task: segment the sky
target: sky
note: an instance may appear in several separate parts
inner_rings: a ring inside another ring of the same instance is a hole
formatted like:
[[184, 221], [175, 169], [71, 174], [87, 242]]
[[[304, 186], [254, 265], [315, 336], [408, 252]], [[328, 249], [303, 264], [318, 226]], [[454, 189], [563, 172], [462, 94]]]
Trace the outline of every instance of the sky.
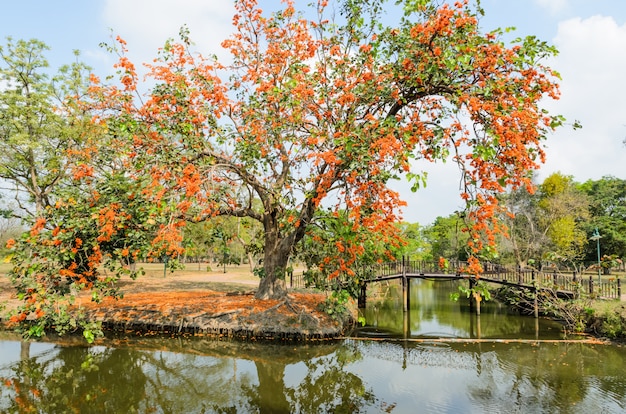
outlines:
[[[569, 122], [580, 121], [583, 127], [577, 130], [565, 127], [550, 135], [546, 143], [547, 160], [537, 174], [538, 183], [554, 172], [572, 176], [577, 183], [609, 176], [626, 179], [626, 80], [626, 0], [480, 0], [485, 13], [480, 23], [485, 32], [500, 27], [516, 27], [515, 36], [533, 35], [554, 45], [561, 53], [548, 64], [561, 74], [561, 100], [546, 102], [546, 108], [552, 112], [564, 115]], [[233, 4], [227, 0], [0, 0], [0, 41], [3, 45], [7, 36], [17, 39], [40, 39], [51, 47], [47, 56], [52, 68], [72, 62], [74, 49], [80, 51], [82, 60], [101, 76], [111, 73], [114, 59], [100, 47], [101, 42], [111, 43], [112, 36], [119, 35], [127, 41], [131, 59], [142, 62], [149, 61], [156, 56], [157, 49], [169, 38], [175, 38], [182, 25], [187, 25], [198, 50], [205, 54], [212, 53], [223, 59], [228, 57], [219, 45], [232, 31]], [[428, 171], [428, 186], [413, 194], [406, 183], [398, 182], [392, 185], [409, 204], [403, 213], [405, 221], [429, 225], [439, 216], [446, 216], [463, 208], [459, 193], [460, 175], [453, 163], [432, 165], [419, 165], [416, 169]], [[261, 0], [261, 5], [275, 6], [279, 0]], [[310, 0], [295, 0], [305, 6]]]

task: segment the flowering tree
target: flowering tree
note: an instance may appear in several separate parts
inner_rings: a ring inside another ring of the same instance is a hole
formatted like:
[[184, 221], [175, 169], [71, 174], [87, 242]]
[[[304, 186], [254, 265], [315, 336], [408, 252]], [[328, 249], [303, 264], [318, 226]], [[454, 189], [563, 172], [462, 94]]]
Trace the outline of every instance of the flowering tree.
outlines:
[[[258, 8], [255, 0], [237, 0], [233, 35], [222, 44], [233, 56], [228, 64], [194, 53], [186, 31], [181, 29], [181, 42], [168, 41], [149, 68], [149, 91], [145, 96], [134, 65], [126, 56], [126, 44], [118, 38], [119, 84], [105, 84], [94, 78], [91, 90], [97, 124], [107, 127], [109, 141], [97, 151], [113, 148], [125, 179], [140, 184], [136, 190], [116, 195], [122, 201], [125, 195], [153, 207], [140, 220], [153, 226], [151, 251], [176, 254], [185, 222], [199, 222], [219, 216], [248, 217], [263, 225], [263, 265], [257, 299], [280, 298], [286, 294], [284, 276], [295, 247], [322, 221], [334, 215], [353, 230], [343, 232], [347, 237], [318, 237], [318, 241], [333, 240], [334, 247], [319, 265], [331, 268], [330, 277], [349, 275], [356, 260], [365, 250], [363, 242], [398, 245], [397, 214], [404, 203], [387, 185], [390, 180], [405, 176], [417, 183], [424, 177], [414, 171], [415, 162], [433, 162], [450, 159], [461, 167], [463, 188], [461, 196], [467, 202], [472, 259], [469, 271], [480, 272], [477, 256], [494, 248], [496, 232], [503, 230], [497, 221], [497, 194], [510, 187], [531, 186], [528, 174], [544, 160], [542, 143], [547, 133], [562, 123], [562, 117], [550, 115], [539, 106], [542, 99], [558, 97], [557, 74], [540, 62], [556, 50], [531, 36], [507, 47], [500, 38], [501, 32], [481, 33], [476, 16], [481, 11], [467, 1], [451, 5], [428, 1], [404, 1], [404, 15], [395, 24], [382, 25], [382, 1], [343, 0], [339, 22], [326, 18], [335, 9], [322, 0], [306, 13], [297, 11], [293, 1], [285, 1], [281, 10], [268, 15]], [[86, 163], [80, 174], [84, 180], [99, 180], [101, 176]], [[114, 202], [117, 214], [123, 214], [125, 202]], [[97, 222], [102, 227], [114, 220], [115, 214]], [[127, 224], [115, 221], [115, 233]]]

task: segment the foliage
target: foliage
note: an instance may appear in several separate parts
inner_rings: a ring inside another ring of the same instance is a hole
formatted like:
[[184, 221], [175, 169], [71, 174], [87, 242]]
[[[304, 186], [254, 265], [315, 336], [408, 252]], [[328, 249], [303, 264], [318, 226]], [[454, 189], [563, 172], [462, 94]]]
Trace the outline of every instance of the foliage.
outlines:
[[184, 255], [194, 261], [207, 260], [215, 261], [221, 264], [238, 264], [247, 261], [253, 269], [257, 255], [263, 249], [258, 244], [259, 224], [247, 218], [235, 217], [216, 217], [210, 221], [186, 223], [183, 236]]
[[12, 186], [8, 191], [14, 193], [16, 201], [21, 209], [20, 215], [37, 216], [45, 208], [54, 204], [56, 188], [67, 184], [66, 179], [75, 160], [74, 148], [82, 148], [85, 141], [95, 128], [90, 123], [90, 117], [77, 103], [86, 94], [88, 83], [87, 73], [90, 69], [78, 61], [60, 68], [52, 78], [47, 72], [49, 64], [45, 57], [48, 46], [39, 40], [24, 41], [8, 39], [4, 46], [0, 45], [0, 93], [0, 178]]
[[512, 256], [512, 260], [516, 266], [525, 267], [534, 263], [539, 262], [544, 252], [549, 244], [549, 240], [546, 234], [546, 229], [541, 227], [539, 223], [539, 211], [538, 202], [539, 196], [534, 192], [530, 192], [525, 188], [521, 188], [503, 195], [502, 200], [503, 204], [507, 206], [508, 214], [503, 214], [502, 219], [508, 229], [508, 237], [501, 240], [502, 247], [501, 250], [504, 260]]
[[578, 188], [572, 177], [558, 173], [554, 173], [545, 179], [539, 186], [539, 192], [530, 192], [525, 189], [512, 191], [502, 197], [502, 201], [507, 207], [510, 214], [503, 214], [503, 220], [509, 230], [509, 241], [503, 240], [504, 251], [509, 250], [517, 266], [526, 266], [532, 262], [537, 263], [549, 262], [576, 265], [580, 260], [587, 244], [586, 227], [590, 218], [588, 198]]
[[11, 210], [7, 210], [4, 215], [0, 213], [0, 259], [7, 261], [8, 260], [7, 253], [6, 244], [8, 240], [18, 238], [20, 234], [24, 231], [24, 227], [21, 223], [20, 219], [14, 216], [14, 212]]
[[348, 291], [344, 290], [333, 290], [331, 296], [326, 299], [325, 302], [320, 304], [320, 310], [324, 311], [334, 319], [339, 320], [345, 317], [348, 310], [348, 305], [351, 295]]
[[445, 217], [440, 216], [435, 219], [434, 223], [424, 229], [424, 235], [431, 247], [431, 261], [435, 258], [441, 257], [459, 260], [467, 260], [468, 256], [467, 248], [467, 244], [469, 240], [469, 235], [467, 231], [467, 225], [461, 215], [455, 213]]
[[604, 317], [601, 325], [600, 332], [603, 335], [609, 338], [618, 338], [622, 336], [624, 332], [624, 322], [618, 313], [607, 313]]
[[412, 223], [402, 222], [395, 225], [399, 228], [400, 236], [405, 243], [393, 252], [394, 257], [405, 257], [413, 261], [425, 261], [432, 260], [432, 255], [430, 242], [424, 235], [425, 229], [418, 224], [420, 223]]
[[[622, 258], [626, 257], [626, 180], [608, 176], [597, 180], [589, 180], [578, 186], [590, 198], [590, 207], [591, 219], [587, 224], [586, 231], [589, 236], [597, 228], [601, 237], [601, 247], [604, 254], [615, 255]], [[591, 262], [597, 260], [596, 243], [589, 243], [585, 252], [585, 260]]]
[[450, 296], [452, 300], [457, 301], [460, 297], [461, 294], [468, 298], [473, 297], [475, 300], [480, 301], [483, 299], [487, 301], [491, 299], [491, 293], [488, 285], [484, 282], [480, 281], [471, 288], [466, 287], [461, 284], [458, 287], [459, 292], [452, 293]]
[[184, 261], [190, 260], [199, 262], [208, 260], [211, 256], [211, 252], [214, 246], [214, 241], [212, 235], [212, 229], [209, 223], [203, 222], [201, 223], [190, 223], [185, 226], [184, 233], [183, 245], [185, 249], [184, 254], [186, 258]]
[[[28, 232], [23, 233], [19, 240], [9, 240], [8, 246], [11, 250], [13, 267], [9, 274], [18, 296], [23, 302], [11, 318], [11, 322], [19, 325], [21, 331], [28, 337], [40, 337], [50, 328], [62, 334], [70, 330], [82, 330], [87, 339], [93, 339], [93, 334], [98, 332], [98, 327], [83, 319], [83, 315], [74, 305], [76, 297], [83, 291], [90, 291], [92, 300], [99, 302], [104, 296], [119, 296], [116, 282], [123, 276], [136, 277], [141, 271], [133, 267], [138, 259], [158, 258], [160, 252], [166, 249], [158, 235], [165, 225], [157, 223], [161, 216], [158, 212], [158, 207], [141, 200], [141, 189], [122, 175], [114, 175], [92, 182], [93, 188], [73, 187], [74, 198], [67, 195], [53, 207], [48, 207]], [[151, 246], [149, 241], [155, 241], [157, 245]]]
[[616, 255], [603, 255], [600, 262], [600, 266], [603, 270], [603, 274], [607, 275], [611, 274], [611, 270], [617, 268], [623, 264], [623, 260]]
[[554, 256], [565, 262], [575, 262], [580, 259], [584, 248], [587, 243], [587, 237], [583, 227], [584, 223], [589, 220], [589, 203], [586, 197], [576, 187], [572, 177], [563, 175], [559, 173], [554, 173], [545, 179], [540, 188], [540, 198], [538, 203], [541, 213], [539, 220], [540, 225], [546, 229], [546, 233], [552, 244]]
[[[236, 0], [235, 33], [222, 44], [233, 56], [228, 65], [195, 53], [186, 28], [181, 29], [179, 42], [168, 40], [148, 69], [146, 84], [141, 84], [134, 64], [126, 57], [126, 44], [121, 38], [107, 48], [118, 55], [117, 80], [104, 83], [93, 75], [89, 97], [80, 108], [93, 115], [93, 126], [102, 135], [77, 148], [81, 162], [73, 169], [76, 187], [85, 191], [73, 199], [87, 202], [67, 222], [55, 221], [56, 209], [40, 213], [31, 234], [24, 237], [14, 277], [29, 304], [54, 313], [53, 302], [72, 289], [110, 287], [125, 269], [117, 260], [127, 252], [153, 257], [180, 254], [184, 223], [209, 221], [221, 216], [246, 217], [262, 225], [263, 275], [256, 295], [259, 300], [286, 296], [284, 277], [291, 257], [320, 229], [335, 244], [317, 264], [330, 277], [354, 275], [368, 252], [399, 248], [402, 242], [396, 225], [403, 202], [388, 186], [390, 180], [406, 177], [419, 187], [425, 175], [413, 171], [415, 162], [454, 161], [461, 170], [461, 198], [465, 200], [470, 273], [480, 273], [479, 257], [493, 256], [497, 234], [503, 230], [496, 214], [501, 210], [496, 195], [508, 188], [531, 187], [529, 172], [544, 162], [543, 142], [547, 134], [563, 123], [563, 117], [550, 115], [539, 105], [548, 98], [558, 99], [558, 74], [541, 62], [557, 52], [553, 47], [531, 36], [505, 45], [502, 31], [481, 33], [478, 20], [481, 8], [469, 2], [441, 5], [437, 1], [399, 2], [404, 13], [388, 26], [381, 24], [385, 1], [350, 0], [343, 3], [343, 14], [332, 20], [336, 8], [325, 0], [311, 6], [314, 14], [296, 10], [294, 1], [286, 1], [280, 10], [267, 15], [252, 0]], [[120, 175], [130, 191], [99, 198], [94, 191]], [[78, 261], [99, 251], [112, 274], [96, 275], [93, 261]], [[77, 247], [74, 235], [83, 233], [82, 225], [96, 233]], [[71, 283], [56, 285], [55, 265], [70, 277]], [[26, 266], [26, 255], [33, 251], [37, 260]], [[43, 287], [46, 295], [34, 295], [28, 289]], [[74, 206], [70, 198], [60, 199], [63, 206]], [[48, 248], [58, 240], [65, 250]], [[375, 250], [362, 243], [375, 243]]]
[[626, 310], [620, 301], [596, 300], [591, 304], [589, 311], [589, 316], [587, 326], [587, 330], [597, 335], [601, 335], [613, 339], [624, 339], [626, 336]]
[[[358, 226], [351, 220], [348, 213], [344, 211], [335, 212], [321, 211], [315, 226], [311, 227], [303, 242], [301, 251], [297, 251], [297, 257], [306, 265], [312, 278], [317, 271], [317, 279], [324, 283], [335, 280], [339, 283], [349, 283], [353, 285], [366, 276], [362, 274], [370, 264], [395, 259], [391, 250], [401, 248], [401, 241], [395, 241], [393, 246], [386, 245], [386, 241], [393, 240], [394, 233], [387, 234], [372, 231], [366, 227]], [[394, 232], [398, 230], [394, 227], [390, 227], [389, 231]]]

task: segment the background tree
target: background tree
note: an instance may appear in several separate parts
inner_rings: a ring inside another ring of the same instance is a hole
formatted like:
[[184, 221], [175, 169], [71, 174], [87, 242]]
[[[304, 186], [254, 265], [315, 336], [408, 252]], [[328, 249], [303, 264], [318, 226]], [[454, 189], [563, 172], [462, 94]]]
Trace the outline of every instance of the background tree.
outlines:
[[430, 260], [437, 260], [441, 257], [448, 259], [465, 261], [468, 257], [467, 244], [469, 236], [466, 230], [467, 226], [463, 218], [457, 212], [445, 217], [440, 216], [436, 218], [433, 224], [425, 228], [424, 233], [426, 239], [431, 247], [431, 254]]
[[506, 256], [510, 255], [513, 263], [517, 266], [524, 268], [530, 265], [539, 265], [544, 252], [550, 242], [546, 234], [546, 229], [540, 225], [539, 220], [540, 211], [538, 205], [539, 197], [536, 192], [530, 193], [525, 187], [504, 194], [503, 203], [511, 214], [503, 214], [502, 219], [508, 229], [508, 236], [499, 240], [502, 245], [501, 251], [504, 261], [508, 261]]
[[[259, 261], [257, 256], [262, 249], [257, 240], [260, 229], [257, 223], [247, 218], [235, 217], [219, 217], [207, 222], [189, 223], [185, 225], [183, 243], [185, 247], [185, 255], [195, 261], [211, 261], [225, 264], [246, 263], [250, 265], [250, 271], [253, 272], [255, 266]], [[223, 253], [227, 252], [226, 261]]]
[[586, 230], [590, 218], [587, 197], [578, 189], [578, 185], [571, 176], [566, 176], [558, 172], [546, 178], [539, 186], [537, 192], [530, 193], [525, 188], [507, 193], [502, 199], [512, 215], [503, 215], [503, 220], [509, 230], [509, 237], [501, 240], [504, 254], [509, 251], [516, 265], [524, 267], [530, 265], [541, 267], [543, 263], [578, 265], [581, 255], [587, 243]]
[[88, 83], [88, 67], [78, 61], [60, 68], [56, 75], [50, 76], [45, 53], [49, 48], [39, 40], [13, 40], [9, 37], [5, 45], [0, 45], [0, 82], [3, 86], [0, 90], [0, 177], [12, 187], [7, 189], [15, 195], [16, 202], [20, 208], [19, 214], [32, 217], [42, 215], [43, 209], [54, 204], [54, 193], [56, 188], [64, 184], [72, 162], [74, 149], [83, 147], [84, 138], [92, 133], [93, 127], [90, 123], [90, 117], [81, 110], [76, 103], [86, 95]]
[[210, 261], [210, 256], [209, 252], [211, 248], [212, 239], [210, 225], [205, 222], [200, 223], [191, 223], [186, 226], [184, 232], [183, 245], [185, 249], [183, 263], [194, 262], [198, 264], [198, 270], [201, 270], [202, 263]]
[[538, 205], [541, 213], [538, 221], [540, 226], [546, 229], [546, 234], [551, 242], [551, 249], [545, 258], [552, 261], [559, 261], [574, 264], [580, 260], [588, 239], [585, 229], [585, 223], [590, 219], [588, 198], [578, 189], [572, 177], [557, 172], [546, 178], [540, 186]]
[[431, 252], [431, 245], [425, 237], [424, 234], [424, 228], [417, 223], [402, 222], [397, 224], [401, 237], [405, 243], [397, 252], [393, 252], [395, 257], [406, 257], [413, 261], [433, 260], [433, 256]]
[[[588, 180], [579, 187], [590, 198], [590, 209], [591, 219], [585, 229], [589, 238], [593, 232], [596, 227], [602, 237], [601, 242], [603, 253], [609, 255], [614, 255], [622, 259], [626, 258], [626, 180], [608, 176], [597, 180]], [[585, 252], [585, 260], [591, 262], [597, 261], [596, 243], [590, 243]]]

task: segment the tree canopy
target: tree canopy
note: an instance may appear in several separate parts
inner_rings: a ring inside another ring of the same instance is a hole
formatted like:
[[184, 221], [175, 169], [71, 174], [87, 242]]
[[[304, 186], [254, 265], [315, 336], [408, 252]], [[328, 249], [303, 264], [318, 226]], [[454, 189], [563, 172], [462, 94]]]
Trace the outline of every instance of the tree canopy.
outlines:
[[[581, 184], [580, 189], [590, 198], [590, 211], [592, 219], [588, 224], [587, 231], [588, 237], [592, 234], [594, 229], [598, 229], [601, 238], [602, 250], [609, 255], [614, 255], [620, 258], [626, 258], [626, 180], [615, 177], [606, 176], [598, 180], [589, 180]], [[596, 257], [596, 246], [589, 246], [586, 253], [587, 260], [594, 261]]]
[[[142, 82], [135, 65], [126, 55], [127, 45], [121, 38], [109, 48], [119, 54], [117, 83], [92, 77], [89, 100], [84, 101], [104, 134], [87, 147], [74, 177], [94, 212], [85, 218], [95, 229], [92, 237], [79, 243], [101, 252], [100, 260], [129, 255], [127, 246], [112, 242], [133, 230], [133, 254], [178, 254], [184, 223], [207, 221], [219, 216], [247, 217], [262, 224], [263, 265], [257, 299], [280, 298], [286, 294], [284, 279], [289, 260], [306, 237], [323, 242], [331, 239], [335, 245], [317, 265], [331, 269], [330, 277], [353, 274], [360, 256], [365, 253], [364, 241], [389, 248], [402, 244], [397, 223], [404, 200], [387, 186], [392, 179], [423, 180], [418, 164], [450, 160], [461, 168], [461, 197], [467, 202], [469, 271], [480, 273], [477, 256], [495, 248], [495, 235], [500, 232], [498, 194], [509, 188], [532, 187], [529, 173], [544, 161], [543, 140], [564, 121], [541, 107], [547, 98], [558, 99], [558, 75], [542, 62], [557, 50], [532, 36], [505, 45], [502, 31], [484, 33], [479, 26], [480, 7], [472, 2], [402, 1], [398, 20], [384, 14], [387, 1], [343, 0], [337, 8], [325, 0], [316, 1], [309, 9], [297, 10], [294, 1], [285, 1], [280, 10], [265, 14], [254, 0], [237, 0], [233, 34], [222, 43], [232, 56], [227, 63], [196, 52], [185, 27], [178, 41], [168, 40], [153, 63], [148, 63], [148, 81]], [[59, 233], [66, 238], [79, 232], [79, 224], [68, 217], [56, 234], [43, 231], [43, 223], [25, 239], [33, 249], [43, 236], [53, 245]], [[125, 183], [122, 190], [100, 197], [99, 183], [112, 177]], [[329, 227], [331, 216], [344, 223], [346, 231], [316, 238], [315, 231]], [[141, 230], [149, 236], [150, 242], [134, 233]], [[78, 270], [70, 259], [62, 267]], [[58, 214], [51, 208], [45, 214]]]
[[45, 54], [49, 48], [44, 42], [35, 39], [14, 41], [9, 37], [5, 45], [0, 45], [0, 177], [12, 186], [5, 188], [14, 194], [22, 216], [35, 217], [42, 215], [45, 208], [54, 204], [56, 188], [67, 184], [66, 180], [72, 163], [72, 149], [82, 147], [86, 137], [92, 129], [89, 116], [78, 106], [78, 101], [84, 98], [87, 90], [89, 68], [78, 61], [61, 67], [57, 73], [51, 76]]

